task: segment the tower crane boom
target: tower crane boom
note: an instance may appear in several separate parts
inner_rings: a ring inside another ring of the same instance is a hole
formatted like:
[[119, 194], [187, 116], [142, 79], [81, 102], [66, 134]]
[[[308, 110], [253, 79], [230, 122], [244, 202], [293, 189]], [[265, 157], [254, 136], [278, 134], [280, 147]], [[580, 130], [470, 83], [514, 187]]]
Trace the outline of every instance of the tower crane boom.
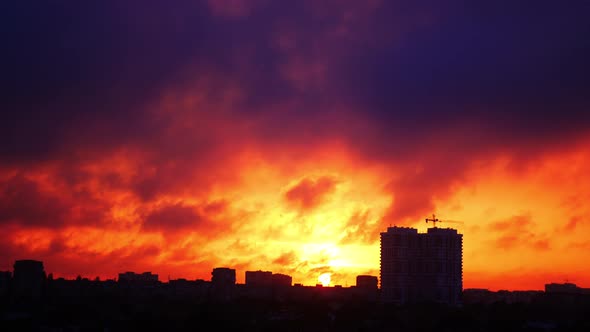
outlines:
[[436, 228], [436, 223], [439, 222], [452, 223], [463, 224], [463, 222], [462, 221], [450, 220], [442, 220], [438, 218], [436, 218], [435, 214], [432, 214], [432, 218], [427, 218], [425, 219], [426, 223], [431, 222], [432, 222], [434, 228]]

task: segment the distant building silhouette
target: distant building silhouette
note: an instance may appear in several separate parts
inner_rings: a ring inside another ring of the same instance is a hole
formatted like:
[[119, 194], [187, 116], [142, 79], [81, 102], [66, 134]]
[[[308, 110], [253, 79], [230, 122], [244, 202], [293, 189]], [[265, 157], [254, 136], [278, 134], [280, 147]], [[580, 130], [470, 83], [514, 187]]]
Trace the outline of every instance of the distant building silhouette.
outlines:
[[292, 277], [288, 275], [278, 273], [274, 273], [273, 275], [272, 273], [272, 283], [273, 287], [288, 287], [292, 286]]
[[288, 275], [277, 273], [273, 273], [270, 271], [265, 271], [260, 270], [256, 271], [245, 271], [245, 282], [246, 286], [253, 287], [287, 287], [292, 286], [292, 277]]
[[212, 273], [210, 295], [213, 300], [225, 302], [230, 301], [235, 297], [236, 283], [236, 270], [231, 268], [223, 267], [213, 268]]
[[376, 276], [366, 275], [358, 275], [356, 278], [356, 287], [362, 289], [377, 289], [378, 287], [378, 279]]
[[472, 304], [490, 304], [499, 302], [508, 304], [515, 303], [531, 303], [540, 296], [544, 292], [535, 290], [519, 291], [511, 291], [505, 290], [491, 291], [487, 289], [478, 288], [463, 289], [462, 303], [467, 305]]
[[150, 272], [144, 272], [140, 274], [132, 272], [127, 272], [123, 273], [119, 273], [119, 279], [118, 277], [119, 282], [157, 282], [158, 280], [158, 276], [157, 274], [153, 274]]
[[590, 294], [590, 288], [579, 288], [576, 284], [570, 283], [550, 283], [545, 285], [545, 293], [562, 294]]
[[12, 277], [12, 273], [9, 271], [0, 271], [0, 296], [7, 294], [11, 286]]
[[401, 304], [420, 302], [436, 302], [457, 305], [461, 303], [462, 283], [462, 234], [458, 234], [457, 230], [448, 228], [429, 228], [426, 233], [418, 233], [417, 229], [404, 227], [389, 227], [386, 232], [381, 232], [381, 297], [383, 301]]
[[235, 285], [236, 281], [236, 273], [235, 269], [224, 267], [213, 268], [211, 281], [214, 286], [231, 286]]
[[15, 297], [30, 299], [37, 299], [41, 297], [46, 276], [44, 269], [43, 262], [34, 260], [18, 260], [14, 262], [13, 281], [13, 289]]
[[272, 272], [268, 271], [263, 271], [260, 270], [256, 271], [245, 271], [245, 284], [249, 286], [268, 286], [268, 287], [272, 286], [273, 281]]
[[378, 288], [378, 277], [369, 275], [358, 275], [356, 278], [356, 284], [354, 292], [359, 300], [369, 301], [373, 302], [378, 300], [379, 289]]

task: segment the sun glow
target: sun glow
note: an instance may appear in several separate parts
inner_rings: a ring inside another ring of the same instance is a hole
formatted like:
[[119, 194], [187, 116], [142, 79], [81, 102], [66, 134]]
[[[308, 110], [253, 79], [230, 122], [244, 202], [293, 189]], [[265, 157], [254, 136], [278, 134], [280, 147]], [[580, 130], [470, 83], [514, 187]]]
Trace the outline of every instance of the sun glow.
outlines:
[[331, 279], [331, 273], [321, 273], [323, 274], [319, 275], [318, 280], [322, 286], [326, 287], [330, 285]]

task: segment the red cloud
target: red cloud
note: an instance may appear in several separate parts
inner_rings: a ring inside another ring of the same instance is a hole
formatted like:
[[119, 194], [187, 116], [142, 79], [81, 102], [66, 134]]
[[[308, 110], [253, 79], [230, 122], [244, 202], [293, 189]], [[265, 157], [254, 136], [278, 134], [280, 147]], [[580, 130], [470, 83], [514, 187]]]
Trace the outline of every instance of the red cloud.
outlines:
[[155, 209], [147, 214], [143, 219], [142, 227], [149, 232], [154, 230], [173, 233], [179, 231], [191, 231], [189, 230], [204, 232], [210, 235], [213, 234], [223, 226], [218, 220], [228, 208], [227, 202], [223, 201], [213, 201], [215, 202], [206, 203], [199, 205], [191, 205], [180, 202], [159, 206]]
[[21, 174], [17, 174], [4, 181], [0, 181], [0, 223], [15, 223], [25, 226], [51, 228], [59, 228], [65, 225], [82, 224], [88, 225], [92, 224], [96, 225], [106, 223], [105, 218], [108, 206], [102, 201], [95, 198], [92, 193], [83, 188], [67, 187], [58, 189], [53, 188], [47, 189], [38, 181]]
[[387, 188], [394, 198], [388, 212], [383, 218], [383, 225], [392, 224], [406, 226], [412, 225], [418, 220], [423, 220], [423, 216], [431, 215], [435, 208], [434, 199], [444, 199], [452, 194], [453, 183], [460, 181], [468, 164], [445, 161], [449, 156], [436, 151], [436, 146], [430, 146], [431, 151], [424, 156], [417, 156], [414, 160], [398, 170], [402, 175], [395, 178], [388, 184]]
[[38, 183], [28, 179], [21, 175], [17, 175], [0, 184], [0, 222], [14, 222], [30, 226], [39, 226], [54, 227], [62, 225], [68, 214], [69, 208], [56, 194], [45, 192], [39, 187]]
[[288, 202], [302, 211], [308, 211], [315, 208], [325, 201], [328, 195], [334, 191], [338, 182], [332, 177], [325, 176], [317, 179], [304, 178], [285, 193], [285, 197]]
[[147, 230], [176, 229], [184, 229], [188, 227], [197, 227], [206, 223], [207, 219], [203, 216], [199, 214], [195, 207], [191, 206], [187, 206], [180, 203], [161, 207], [147, 215], [143, 223], [143, 227]]

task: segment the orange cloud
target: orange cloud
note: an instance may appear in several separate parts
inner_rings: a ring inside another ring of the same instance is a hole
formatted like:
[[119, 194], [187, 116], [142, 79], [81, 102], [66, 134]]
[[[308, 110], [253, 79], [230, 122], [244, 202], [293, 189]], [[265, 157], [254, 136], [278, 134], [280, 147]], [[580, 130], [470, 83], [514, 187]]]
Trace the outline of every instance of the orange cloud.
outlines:
[[497, 233], [495, 243], [497, 248], [508, 250], [512, 250], [520, 246], [527, 246], [539, 250], [546, 250], [550, 249], [550, 243], [548, 238], [542, 235], [541, 236], [535, 233], [536, 226], [530, 215], [521, 215], [511, 217], [510, 219], [492, 222], [489, 226], [490, 231]]
[[304, 212], [312, 210], [324, 202], [335, 189], [338, 181], [333, 178], [326, 176], [324, 176], [316, 179], [304, 178], [287, 190], [285, 197], [289, 203]]

